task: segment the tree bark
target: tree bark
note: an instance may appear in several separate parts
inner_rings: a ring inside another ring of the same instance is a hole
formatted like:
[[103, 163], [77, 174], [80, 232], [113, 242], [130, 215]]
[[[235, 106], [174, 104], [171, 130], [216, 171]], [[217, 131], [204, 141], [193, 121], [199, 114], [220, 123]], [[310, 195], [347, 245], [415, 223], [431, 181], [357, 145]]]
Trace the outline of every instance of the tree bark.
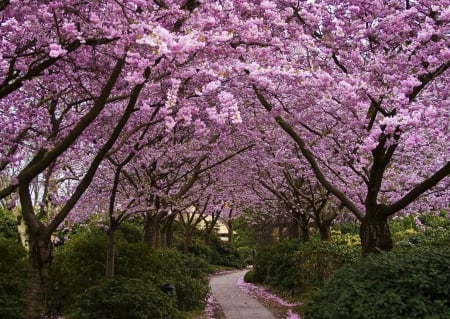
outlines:
[[190, 248], [192, 247], [192, 243], [193, 237], [191, 232], [190, 231], [186, 231], [188, 232], [185, 232], [184, 237], [183, 248], [183, 252], [186, 254], [190, 252]]
[[318, 226], [321, 240], [324, 241], [330, 241], [331, 239], [331, 225], [329, 224], [323, 224]]
[[301, 238], [304, 243], [308, 242], [310, 240], [310, 236], [309, 227], [308, 225], [304, 226], [305, 225], [300, 225], [301, 227]]
[[151, 213], [147, 213], [145, 221], [144, 228], [143, 242], [154, 248], [156, 247], [156, 243], [157, 223], [156, 216], [155, 216]]
[[227, 223], [228, 235], [228, 241], [230, 245], [232, 245], [234, 240], [234, 233], [233, 224], [233, 220], [229, 220]]
[[116, 227], [110, 227], [107, 232], [107, 242], [106, 263], [106, 276], [109, 277], [113, 277], [114, 275], [115, 263], [115, 239]]
[[173, 225], [174, 217], [170, 216], [167, 220], [163, 228], [164, 230], [163, 237], [164, 235], [165, 241], [165, 245], [164, 247], [168, 248], [172, 248], [174, 247], [173, 230]]
[[46, 302], [49, 270], [52, 258], [52, 245], [50, 239], [34, 238], [30, 240], [30, 245], [27, 288], [26, 295], [27, 303], [26, 319], [40, 319], [44, 318], [46, 310]]
[[382, 213], [382, 206], [380, 205], [374, 209], [368, 209], [366, 216], [362, 220], [359, 234], [361, 239], [362, 251], [362, 255], [366, 256], [370, 253], [374, 253], [382, 251], [388, 251], [392, 249], [393, 245], [390, 231], [389, 226], [387, 220], [387, 216]]

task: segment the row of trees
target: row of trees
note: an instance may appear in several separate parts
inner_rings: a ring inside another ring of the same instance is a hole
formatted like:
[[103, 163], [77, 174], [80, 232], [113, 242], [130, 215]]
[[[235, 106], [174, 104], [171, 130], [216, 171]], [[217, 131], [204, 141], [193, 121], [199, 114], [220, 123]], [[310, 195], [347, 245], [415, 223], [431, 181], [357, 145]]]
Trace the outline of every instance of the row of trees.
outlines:
[[[349, 210], [360, 222], [363, 254], [392, 248], [387, 218], [397, 213], [448, 207], [450, 166], [449, 157], [449, 21], [449, 1], [394, 1], [384, 4], [371, 1], [214, 1], [142, 0], [81, 2], [72, 0], [45, 3], [34, 0], [1, 2], [0, 115], [2, 127], [0, 138], [1, 199], [5, 206], [16, 209], [27, 228], [30, 251], [27, 304], [28, 318], [41, 318], [45, 310], [46, 279], [52, 255], [51, 235], [67, 221], [76, 223], [88, 218], [87, 213], [102, 213], [109, 223], [110, 243], [119, 224], [136, 213], [146, 215], [146, 239], [156, 244], [157, 232], [169, 233], [175, 215], [191, 207], [206, 214], [217, 214], [226, 206], [230, 218], [249, 207], [263, 206], [262, 211], [283, 210], [298, 225], [291, 229], [294, 237], [299, 225], [306, 239], [308, 219], [314, 218], [325, 239], [329, 234], [329, 225], [341, 209]], [[187, 235], [196, 220], [192, 218], [184, 224]], [[111, 245], [109, 261], [112, 266], [113, 250]]]

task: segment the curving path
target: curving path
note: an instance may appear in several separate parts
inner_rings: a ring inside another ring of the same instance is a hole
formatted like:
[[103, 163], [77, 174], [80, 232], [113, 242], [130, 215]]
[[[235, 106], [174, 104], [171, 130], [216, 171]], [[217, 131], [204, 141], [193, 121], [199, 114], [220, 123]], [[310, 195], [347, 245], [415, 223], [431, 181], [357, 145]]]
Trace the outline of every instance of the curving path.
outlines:
[[254, 298], [243, 292], [237, 285], [238, 279], [242, 277], [248, 270], [240, 271], [213, 276], [210, 280], [211, 291], [214, 297], [222, 308], [227, 319], [275, 319], [275, 317], [260, 303]]

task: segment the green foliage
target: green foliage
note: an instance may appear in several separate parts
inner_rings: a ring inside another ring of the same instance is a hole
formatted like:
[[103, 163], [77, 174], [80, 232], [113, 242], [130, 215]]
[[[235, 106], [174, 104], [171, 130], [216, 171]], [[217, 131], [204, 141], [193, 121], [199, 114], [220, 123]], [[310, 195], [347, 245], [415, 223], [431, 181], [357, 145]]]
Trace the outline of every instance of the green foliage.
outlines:
[[222, 241], [221, 239], [216, 236], [211, 236], [210, 242], [209, 246], [205, 244], [199, 240], [195, 240], [193, 245], [190, 249], [190, 253], [205, 260], [206, 261], [211, 264], [235, 268], [240, 268], [244, 265], [244, 261], [246, 256], [242, 256], [237, 249], [233, 247], [227, 242]]
[[125, 221], [121, 223], [118, 229], [118, 233], [128, 242], [133, 243], [138, 243], [142, 241], [142, 222], [139, 220], [133, 220], [131, 221]]
[[296, 253], [302, 243], [296, 239], [292, 241], [284, 241], [273, 244], [273, 245], [258, 249], [255, 256], [255, 263], [254, 268], [253, 281], [257, 283], [265, 283], [280, 288], [290, 289], [294, 286], [299, 274], [299, 270], [296, 264]]
[[328, 282], [322, 288], [317, 291], [306, 305], [305, 319], [338, 319], [343, 318], [372, 319], [379, 318], [402, 319], [406, 318], [411, 319], [419, 318], [438, 319], [450, 318], [450, 246], [446, 247], [436, 247], [424, 246], [396, 252], [390, 252], [368, 256], [359, 263], [352, 266], [346, 266], [335, 272]]
[[211, 263], [219, 265], [237, 268], [241, 268], [243, 265], [243, 259], [237, 250], [237, 249], [232, 246], [227, 242], [222, 241], [221, 239], [216, 236], [212, 236], [211, 241], [210, 247], [212, 248]]
[[450, 219], [447, 212], [443, 211], [439, 212], [424, 213], [417, 216], [410, 215], [405, 217], [395, 217], [389, 221], [389, 224], [394, 244], [401, 249], [418, 245], [445, 245], [450, 239]]
[[4, 238], [18, 241], [17, 221], [11, 212], [7, 210], [1, 209], [0, 210], [0, 238]]
[[49, 285], [49, 293], [48, 298], [49, 302], [48, 309], [50, 312], [59, 313], [63, 310], [65, 306], [72, 304], [76, 295], [81, 293], [90, 287], [94, 285], [105, 276], [106, 244], [106, 236], [100, 231], [92, 232], [81, 232], [74, 235], [62, 246], [55, 250], [54, 259], [50, 270]]
[[0, 309], [0, 318], [5, 319], [16, 319], [25, 318], [24, 304], [26, 269], [26, 252], [22, 246], [15, 241], [6, 239], [0, 237]]
[[[175, 308], [185, 311], [203, 309], [208, 291], [208, 264], [203, 260], [191, 255], [184, 255], [175, 250], [154, 250], [145, 244], [126, 241], [119, 233], [116, 242], [115, 275], [120, 278], [127, 278], [131, 281], [139, 280], [156, 291], [160, 292], [163, 285], [170, 282], [176, 286], [176, 295], [173, 299]], [[105, 282], [106, 236], [102, 231], [90, 231], [79, 232], [56, 251], [50, 275], [49, 308], [50, 312], [58, 314], [65, 313], [78, 307], [86, 306], [83, 302], [97, 302], [93, 300], [79, 300], [95, 295], [95, 293], [85, 295], [85, 291], [92, 289], [100, 291], [111, 285], [121, 286], [123, 284], [115, 281]], [[127, 292], [132, 287], [124, 287]], [[144, 298], [142, 302], [147, 302], [143, 296], [135, 298]], [[95, 305], [93, 309], [101, 305]], [[107, 296], [106, 289], [104, 295]]]
[[244, 278], [243, 278], [246, 283], [255, 283], [254, 277], [255, 275], [255, 271], [253, 270], [251, 270], [245, 273]]
[[418, 218], [425, 228], [425, 239], [423, 242], [426, 244], [441, 245], [445, 245], [449, 242], [450, 238], [450, 213], [444, 211], [435, 213], [423, 214]]
[[332, 228], [335, 230], [340, 232], [338, 233], [344, 234], [357, 235], [358, 237], [359, 231], [359, 223], [353, 222], [349, 223], [345, 223], [336, 225]]
[[360, 253], [359, 249], [348, 247], [344, 244], [336, 242], [326, 242], [313, 238], [311, 241], [304, 243], [298, 240], [288, 241], [283, 241], [259, 250], [256, 255], [254, 269], [254, 273], [250, 276], [253, 282], [268, 284], [274, 287], [289, 290], [291, 289], [304, 290], [320, 285], [324, 280], [330, 276], [332, 272], [345, 264], [353, 262], [359, 258]]
[[177, 251], [172, 249], [167, 249], [154, 252], [157, 257], [150, 266], [149, 271], [159, 280], [158, 284], [162, 285], [166, 283], [173, 283], [176, 287], [177, 305], [179, 310], [187, 311], [199, 309], [203, 309], [206, 302], [209, 286], [208, 280], [209, 266], [204, 260], [190, 254], [184, 255]]
[[[298, 268], [297, 286], [303, 290], [307, 290], [319, 286], [336, 270], [345, 265], [351, 264], [355, 262], [359, 259], [361, 253], [359, 247], [353, 246], [349, 247], [345, 244], [349, 242], [345, 239], [342, 243], [333, 240], [329, 242], [321, 241], [315, 238], [299, 247], [296, 256], [296, 264]], [[348, 235], [343, 235], [346, 239], [349, 236]]]
[[252, 265], [253, 263], [253, 248], [246, 246], [242, 246], [244, 247], [239, 247], [238, 246], [237, 251], [242, 260], [244, 265]]
[[66, 317], [70, 319], [121, 319], [125, 318], [130, 319], [143, 319], [174, 318], [178, 318], [178, 312], [175, 306], [173, 298], [165, 294], [150, 282], [139, 279], [117, 276], [113, 278], [106, 278], [101, 280], [93, 286], [77, 296], [75, 303], [71, 307], [69, 313]]

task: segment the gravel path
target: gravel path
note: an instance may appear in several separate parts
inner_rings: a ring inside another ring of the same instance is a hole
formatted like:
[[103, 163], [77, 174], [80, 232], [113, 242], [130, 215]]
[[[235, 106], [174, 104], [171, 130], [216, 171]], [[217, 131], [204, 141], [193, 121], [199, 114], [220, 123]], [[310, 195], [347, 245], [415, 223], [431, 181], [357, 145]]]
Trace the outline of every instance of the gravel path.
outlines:
[[275, 317], [260, 303], [254, 298], [246, 294], [240, 289], [237, 286], [238, 279], [244, 275], [248, 270], [242, 270], [237, 272], [227, 273], [221, 275], [213, 276], [210, 281], [211, 290], [214, 297], [222, 308], [227, 319], [275, 319]]

